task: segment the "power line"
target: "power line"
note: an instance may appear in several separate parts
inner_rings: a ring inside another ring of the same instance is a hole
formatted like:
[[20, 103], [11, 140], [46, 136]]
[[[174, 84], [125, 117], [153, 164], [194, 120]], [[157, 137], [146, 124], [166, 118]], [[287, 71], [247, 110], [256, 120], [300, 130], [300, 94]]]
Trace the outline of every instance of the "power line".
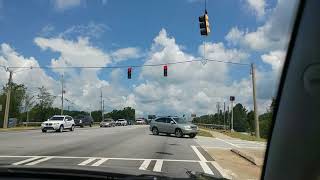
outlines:
[[[55, 67], [49, 66], [31, 66], [27, 67], [25, 66], [17, 66], [7, 67], [10, 69], [24, 68], [25, 69], [29, 68], [30, 70], [33, 69], [69, 69], [73, 68], [84, 69], [116, 69], [133, 67], [134, 68], [147, 67], [151, 67], [169, 65], [173, 65], [190, 63], [197, 62], [201, 62], [204, 60], [202, 59], [195, 59], [186, 61], [171, 62], [154, 64], [130, 65], [126, 65], [112, 66], [59, 66]], [[243, 63], [230, 61], [226, 61], [211, 59], [203, 59], [206, 60], [204, 61], [221, 63], [239, 65], [250, 66], [250, 63]], [[15, 72], [19, 72], [21, 71], [17, 71]]]

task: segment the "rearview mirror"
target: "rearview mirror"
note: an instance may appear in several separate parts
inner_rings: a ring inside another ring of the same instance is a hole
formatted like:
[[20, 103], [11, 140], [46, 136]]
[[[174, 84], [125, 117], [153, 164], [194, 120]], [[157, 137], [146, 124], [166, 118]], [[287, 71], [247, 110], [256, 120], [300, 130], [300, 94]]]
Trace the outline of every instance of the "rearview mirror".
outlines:
[[170, 121], [171, 124], [175, 124], [174, 121]]

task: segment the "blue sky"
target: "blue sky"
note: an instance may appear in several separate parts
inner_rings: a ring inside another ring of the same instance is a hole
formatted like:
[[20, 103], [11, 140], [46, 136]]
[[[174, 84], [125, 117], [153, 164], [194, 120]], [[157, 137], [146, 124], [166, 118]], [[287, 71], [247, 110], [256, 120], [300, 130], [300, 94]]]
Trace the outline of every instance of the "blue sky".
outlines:
[[[275, 89], [277, 80], [285, 54], [294, 12], [295, 2], [285, 0], [271, 1], [228, 0], [220, 1], [208, 0], [207, 7], [210, 19], [211, 33], [207, 38], [201, 37], [199, 32], [198, 17], [204, 10], [204, 1], [198, 0], [164, 0], [160, 1], [152, 0], [137, 1], [71, 0], [67, 1], [53, 0], [43, 1], [35, 0], [29, 1], [7, 0], [0, 0], [0, 7], [0, 63], [5, 66], [33, 64], [37, 63], [42, 66], [52, 66], [52, 58], [57, 62], [56, 66], [69, 64], [88, 65], [94, 66], [101, 63], [105, 65], [126, 65], [187, 60], [191, 58], [201, 58], [202, 54], [199, 50], [204, 40], [208, 43], [207, 53], [210, 58], [229, 61], [256, 62], [259, 83], [261, 111], [263, 111], [273, 95], [275, 90], [266, 91], [264, 87], [271, 87]], [[179, 67], [169, 67], [169, 80], [161, 80], [161, 71], [146, 69], [133, 69], [133, 80], [126, 80], [126, 69], [100, 70], [89, 72], [88, 79], [83, 75], [82, 84], [71, 84], [80, 78], [81, 70], [77, 72], [65, 72], [66, 80], [71, 83], [67, 86], [70, 92], [69, 97], [75, 104], [74, 109], [93, 109], [98, 108], [95, 88], [86, 89], [85, 86], [96, 85], [96, 89], [105, 85], [111, 88], [103, 88], [105, 96], [117, 98], [109, 104], [109, 110], [129, 105], [136, 107], [140, 114], [153, 113], [190, 113], [195, 112], [199, 114], [211, 113], [217, 101], [226, 101], [228, 94], [236, 93], [240, 102], [250, 108], [252, 104], [250, 94], [250, 77], [248, 68], [223, 65], [215, 65], [209, 64], [187, 72], [179, 72]], [[54, 93], [58, 93], [59, 76], [60, 72], [45, 69], [42, 73], [31, 70], [16, 75], [17, 81], [28, 84], [31, 76], [43, 76], [35, 86], [44, 85]], [[206, 103], [196, 103], [197, 99], [186, 103], [182, 99], [199, 96], [209, 99]], [[210, 79], [210, 72], [216, 72], [218, 77], [213, 77], [211, 81], [207, 81], [207, 93], [204, 86], [199, 84], [202, 79]], [[167, 102], [162, 102], [155, 97], [172, 99], [171, 104], [176, 104], [172, 108], [168, 108]], [[151, 94], [158, 85], [163, 87], [162, 94]], [[87, 103], [90, 98], [92, 106], [83, 108], [83, 103]], [[77, 50], [81, 45], [84, 55], [78, 55]], [[182, 91], [178, 96], [168, 91], [172, 87], [176, 93]], [[154, 104], [148, 105], [142, 103], [151, 99]], [[19, 57], [11, 57], [10, 53], [19, 54]], [[5, 75], [0, 80], [1, 84], [5, 83]], [[5, 45], [9, 46], [10, 52], [6, 51]], [[282, 22], [283, 26], [279, 28], [278, 21]], [[190, 80], [197, 84], [184, 83]], [[76, 100], [78, 96], [83, 96], [83, 99]], [[86, 47], [91, 49], [86, 54]], [[191, 92], [186, 90], [195, 87]], [[190, 73], [184, 77], [184, 73]], [[142, 92], [144, 88], [149, 90]], [[216, 86], [220, 88], [211, 89]], [[185, 107], [180, 106], [187, 103]], [[175, 102], [180, 101], [180, 105]]]

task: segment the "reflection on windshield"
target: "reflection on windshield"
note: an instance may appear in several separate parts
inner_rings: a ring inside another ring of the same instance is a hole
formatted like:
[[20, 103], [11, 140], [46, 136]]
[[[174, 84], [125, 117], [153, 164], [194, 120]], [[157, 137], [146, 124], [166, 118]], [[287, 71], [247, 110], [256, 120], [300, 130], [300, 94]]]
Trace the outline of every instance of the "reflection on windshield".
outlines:
[[185, 119], [179, 118], [172, 118], [179, 124], [184, 124], [188, 123]]
[[52, 117], [48, 120], [53, 120], [57, 121], [62, 120], [60, 121], [64, 120], [64, 117]]

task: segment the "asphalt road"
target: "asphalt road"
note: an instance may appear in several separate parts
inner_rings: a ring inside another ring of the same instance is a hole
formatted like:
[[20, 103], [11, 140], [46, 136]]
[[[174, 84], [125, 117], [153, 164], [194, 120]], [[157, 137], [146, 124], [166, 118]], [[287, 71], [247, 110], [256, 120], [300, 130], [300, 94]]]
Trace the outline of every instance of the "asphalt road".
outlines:
[[199, 145], [201, 137], [192, 138], [179, 138], [162, 135], [156, 136], [152, 135], [147, 126], [126, 126], [124, 127], [102, 128], [97, 127], [87, 128], [76, 128], [74, 132], [66, 131], [62, 133], [51, 132], [43, 133], [39, 130], [32, 130], [20, 132], [6, 132], [0, 133], [0, 165], [29, 166], [40, 166], [45, 167], [56, 166], [79, 167], [93, 168], [98, 167], [126, 168], [137, 171], [142, 171], [147, 174], [149, 172], [159, 172], [171, 177], [188, 177], [185, 171], [190, 170], [208, 173], [220, 177], [221, 175], [213, 160]]

